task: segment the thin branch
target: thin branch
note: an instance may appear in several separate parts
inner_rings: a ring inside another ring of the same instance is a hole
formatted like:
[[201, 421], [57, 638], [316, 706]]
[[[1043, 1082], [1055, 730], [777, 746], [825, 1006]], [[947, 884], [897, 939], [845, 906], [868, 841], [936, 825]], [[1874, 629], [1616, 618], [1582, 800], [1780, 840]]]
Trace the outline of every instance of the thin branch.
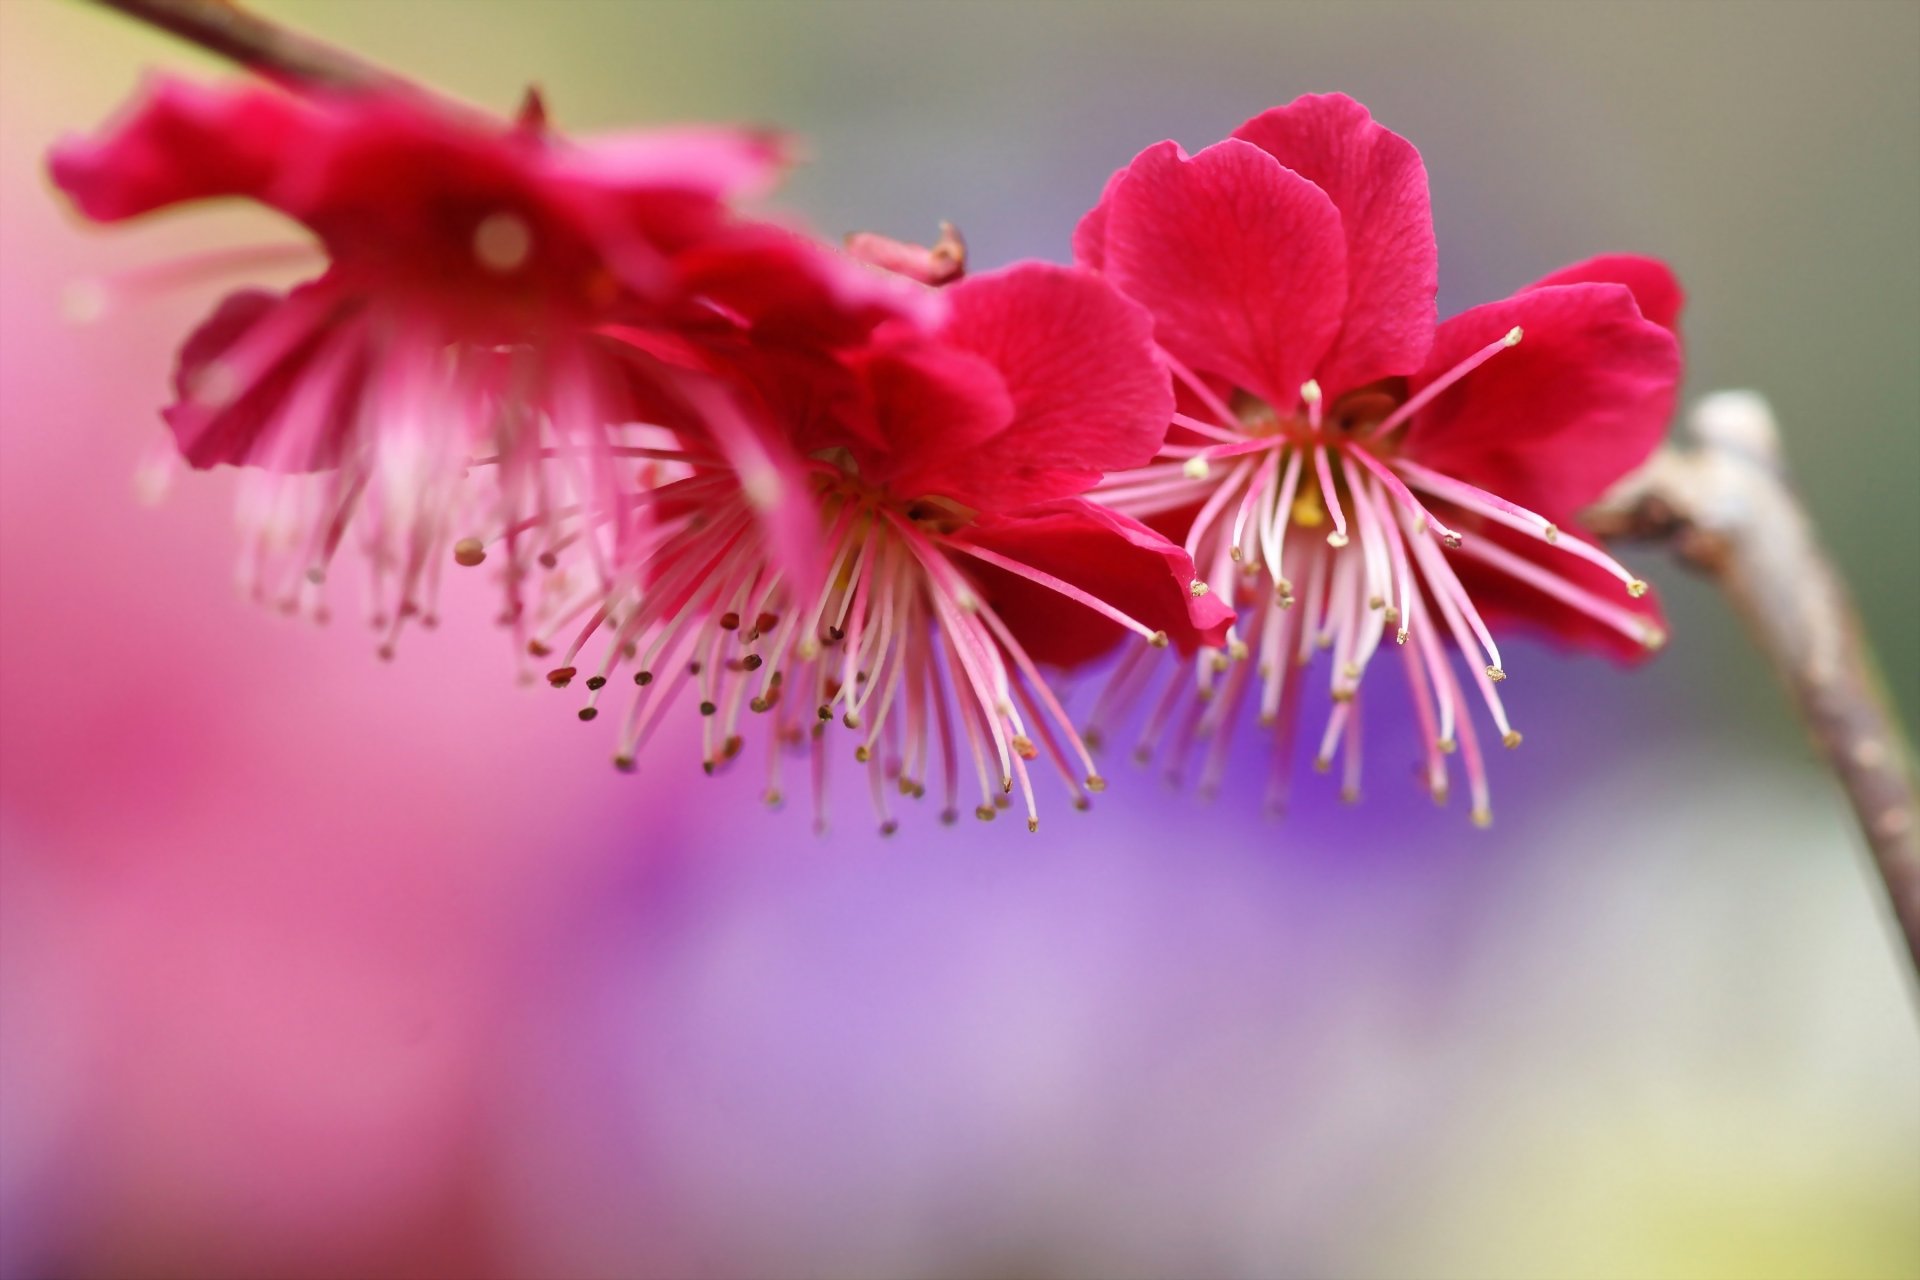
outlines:
[[96, 3], [163, 30], [269, 78], [293, 85], [349, 92], [394, 92], [417, 94], [424, 92], [407, 80], [349, 53], [244, 10], [233, 0], [91, 0]]
[[1587, 520], [1603, 536], [1665, 541], [1681, 561], [1704, 573], [1726, 592], [1788, 688], [1816, 747], [1847, 793], [1917, 970], [1920, 974], [1920, 813], [1912, 753], [1894, 716], [1846, 586], [1822, 547], [1784, 472], [1775, 420], [1765, 400], [1752, 392], [1722, 392], [1703, 399], [1691, 414], [1689, 446], [1665, 449], [1603, 499]]

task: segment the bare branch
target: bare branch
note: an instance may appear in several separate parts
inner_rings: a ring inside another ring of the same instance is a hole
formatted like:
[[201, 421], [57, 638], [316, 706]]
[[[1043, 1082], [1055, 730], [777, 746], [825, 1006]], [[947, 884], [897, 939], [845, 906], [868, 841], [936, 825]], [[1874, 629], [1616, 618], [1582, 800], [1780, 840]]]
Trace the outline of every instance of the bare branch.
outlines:
[[267, 77], [292, 85], [352, 92], [382, 91], [415, 94], [422, 92], [410, 82], [352, 54], [306, 36], [244, 10], [233, 0], [92, 0], [98, 4], [161, 29]]
[[1591, 527], [1604, 536], [1666, 541], [1680, 560], [1707, 575], [1726, 592], [1788, 688], [1820, 754], [1845, 789], [1886, 889], [1916, 969], [1920, 973], [1920, 816], [1911, 751], [1891, 710], [1851, 599], [1784, 474], [1776, 423], [1765, 400], [1752, 392], [1722, 392], [1701, 400], [1690, 417], [1690, 445], [1663, 450], [1613, 491], [1587, 516]]

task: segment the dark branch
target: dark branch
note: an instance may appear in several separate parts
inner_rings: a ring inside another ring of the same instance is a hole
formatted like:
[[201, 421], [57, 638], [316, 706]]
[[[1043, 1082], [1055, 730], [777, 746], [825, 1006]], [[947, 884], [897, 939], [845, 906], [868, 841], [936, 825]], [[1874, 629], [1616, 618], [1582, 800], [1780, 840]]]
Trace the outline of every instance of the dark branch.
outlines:
[[377, 91], [415, 93], [422, 92], [406, 80], [346, 52], [248, 12], [230, 0], [92, 0], [98, 4], [144, 22], [277, 81], [299, 86], [349, 92]]
[[1691, 446], [1664, 450], [1607, 496], [1587, 520], [1603, 536], [1665, 541], [1683, 562], [1704, 573], [1726, 592], [1788, 688], [1818, 751], [1846, 791], [1917, 969], [1920, 973], [1920, 811], [1910, 750], [1890, 707], [1848, 591], [1785, 477], [1774, 419], [1764, 399], [1751, 392], [1726, 392], [1706, 397], [1691, 414]]

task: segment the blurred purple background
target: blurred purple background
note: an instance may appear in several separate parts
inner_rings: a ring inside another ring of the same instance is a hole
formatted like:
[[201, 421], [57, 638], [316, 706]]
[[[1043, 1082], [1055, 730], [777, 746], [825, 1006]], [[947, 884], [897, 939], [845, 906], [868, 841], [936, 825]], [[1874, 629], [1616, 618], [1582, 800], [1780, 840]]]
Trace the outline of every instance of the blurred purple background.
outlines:
[[[230, 475], [181, 475], [163, 503], [142, 502], [173, 345], [218, 292], [189, 290], [76, 324], [64, 317], [75, 282], [212, 245], [274, 238], [270, 220], [225, 210], [109, 235], [78, 226], [46, 189], [39, 158], [53, 137], [102, 119], [146, 67], [212, 64], [81, 4], [0, 4], [0, 1277], [1162, 1276], [1905, 1277], [1920, 1273], [1920, 1032], [1876, 895], [1842, 808], [1718, 600], [1643, 553], [1676, 618], [1675, 643], [1656, 665], [1626, 674], [1521, 644], [1507, 665], [1526, 748], [1493, 761], [1497, 828], [1483, 834], [1402, 784], [1411, 731], [1392, 692], [1371, 704], [1368, 802], [1349, 810], [1309, 773], [1284, 824], [1260, 817], [1261, 751], [1250, 734], [1224, 794], [1209, 806], [1123, 764], [1093, 814], [1050, 803], [1040, 839], [1007, 822], [946, 830], [921, 811], [881, 842], [848, 770], [829, 840], [759, 806], [752, 772], [708, 782], [669, 740], [630, 778], [562, 695], [522, 687], [476, 593], [384, 665], [353, 623], [308, 629], [235, 597]], [[1691, 389], [1751, 383], [1773, 396], [1810, 501], [1851, 573], [1907, 714], [1918, 704], [1920, 385], [1920, 15], [1911, 5], [705, 5], [309, 0], [266, 8], [456, 92], [499, 106], [537, 79], [566, 127], [691, 118], [770, 120], [802, 132], [815, 154], [786, 197], [821, 227], [920, 236], [952, 216], [985, 266], [1028, 253], [1056, 257], [1109, 170], [1164, 135], [1199, 146], [1303, 90], [1345, 88], [1421, 146], [1433, 175], [1447, 312], [1604, 249], [1664, 253], [1690, 285]]]

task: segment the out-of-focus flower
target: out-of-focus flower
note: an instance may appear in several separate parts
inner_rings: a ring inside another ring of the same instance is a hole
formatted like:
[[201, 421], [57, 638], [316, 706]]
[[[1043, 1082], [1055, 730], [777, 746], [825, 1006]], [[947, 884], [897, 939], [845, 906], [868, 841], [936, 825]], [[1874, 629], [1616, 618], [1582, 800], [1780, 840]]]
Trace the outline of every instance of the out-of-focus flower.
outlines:
[[[1425, 171], [1417, 151], [1344, 95], [1308, 96], [1247, 121], [1232, 138], [1189, 156], [1171, 141], [1148, 148], [1115, 176], [1075, 234], [1076, 255], [1147, 307], [1181, 395], [1168, 445], [1153, 464], [1111, 479], [1096, 496], [1179, 537], [1204, 574], [1192, 586], [1238, 603], [1241, 621], [1223, 647], [1199, 651], [1196, 699], [1168, 690], [1141, 741], [1158, 741], [1171, 717], [1175, 755], [1214, 739], [1202, 786], [1217, 782], [1233, 711], [1256, 688], [1261, 722], [1280, 728], [1275, 778], [1284, 778], [1301, 681], [1288, 672], [1330, 646], [1332, 711], [1316, 752], [1323, 770], [1344, 752], [1345, 793], [1358, 795], [1361, 678], [1389, 632], [1403, 647], [1434, 798], [1447, 795], [1447, 753], [1462, 750], [1477, 822], [1491, 820], [1483, 757], [1447, 642], [1460, 648], [1503, 743], [1519, 744], [1495, 685], [1506, 677], [1489, 622], [1523, 620], [1567, 642], [1633, 658], [1661, 645], [1665, 631], [1645, 585], [1572, 527], [1575, 515], [1656, 446], [1670, 414], [1681, 363], [1674, 326], [1681, 290], [1662, 264], [1639, 258], [1597, 258], [1435, 326], [1436, 260]], [[1117, 701], [1146, 677], [1137, 654], [1110, 687]]]
[[[962, 774], [974, 775], [983, 820], [1021, 791], [1030, 828], [1038, 819], [1027, 762], [1047, 753], [1079, 805], [1104, 784], [1038, 665], [1071, 662], [1109, 646], [1122, 629], [1153, 642], [1221, 643], [1229, 611], [1217, 601], [1191, 597], [1192, 559], [1155, 531], [1079, 497], [1111, 469], [1142, 466], [1159, 450], [1173, 406], [1169, 380], [1153, 349], [1149, 315], [1090, 272], [1030, 262], [969, 279], [941, 292], [948, 314], [936, 329], [897, 319], [875, 329], [870, 341], [826, 359], [770, 344], [685, 346], [677, 357], [714, 382], [682, 381], [683, 412], [661, 407], [685, 443], [655, 458], [677, 472], [629, 501], [645, 513], [610, 596], [583, 592], [536, 647], [565, 649], [550, 682], [571, 684], [582, 649], [598, 636], [605, 644], [582, 718], [593, 718], [608, 680], [629, 666], [639, 690], [626, 708], [615, 761], [627, 768], [684, 688], [693, 686], [704, 721], [704, 764], [711, 773], [740, 753], [742, 712], [767, 713], [772, 725], [767, 798], [781, 799], [782, 746], [808, 751], [820, 819], [831, 720], [855, 731], [883, 830], [894, 829], [887, 791], [918, 797], [936, 775], [944, 782], [946, 820], [957, 818]], [[711, 438], [769, 431], [783, 502], [767, 502]], [[779, 531], [794, 526], [822, 546], [824, 565], [806, 565]]]
[[182, 455], [196, 467], [245, 464], [246, 578], [261, 597], [324, 614], [324, 582], [342, 540], [358, 538], [372, 568], [371, 614], [386, 651], [408, 617], [431, 619], [439, 572], [449, 556], [477, 564], [492, 541], [505, 542], [505, 617], [522, 626], [530, 575], [558, 564], [560, 512], [590, 512], [579, 553], [603, 579], [625, 528], [624, 511], [661, 432], [642, 426], [665, 366], [634, 361], [632, 347], [600, 332], [615, 322], [630, 331], [729, 333], [758, 328], [846, 341], [910, 304], [910, 292], [781, 228], [735, 217], [729, 201], [766, 190], [783, 164], [779, 142], [765, 133], [714, 128], [652, 131], [574, 142], [548, 131], [537, 97], [511, 125], [412, 96], [298, 96], [256, 83], [211, 87], [162, 78], [98, 138], [66, 140], [51, 156], [52, 175], [88, 217], [111, 222], [184, 202], [227, 196], [257, 201], [305, 225], [326, 255], [325, 272], [284, 296], [252, 290], [229, 296], [183, 347], [169, 420]]

